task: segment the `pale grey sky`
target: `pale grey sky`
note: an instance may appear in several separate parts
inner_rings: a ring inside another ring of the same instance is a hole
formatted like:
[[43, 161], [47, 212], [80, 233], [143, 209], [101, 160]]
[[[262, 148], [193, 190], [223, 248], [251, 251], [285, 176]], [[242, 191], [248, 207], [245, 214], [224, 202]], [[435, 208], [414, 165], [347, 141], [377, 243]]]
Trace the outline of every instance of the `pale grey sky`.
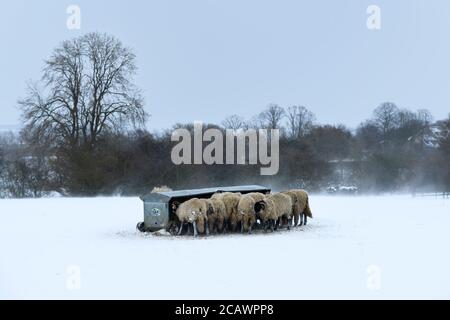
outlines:
[[[16, 102], [23, 94], [27, 80], [38, 80], [44, 60], [61, 41], [92, 31], [106, 32], [117, 37], [136, 51], [139, 70], [136, 82], [144, 90], [147, 110], [152, 114], [149, 129], [167, 128], [176, 122], [199, 120], [217, 123], [234, 112], [248, 119], [272, 102], [285, 106], [304, 105], [311, 109], [321, 123], [343, 123], [353, 127], [370, 116], [372, 110], [382, 101], [393, 101], [399, 106], [413, 109], [428, 108], [436, 118], [444, 118], [450, 111], [450, 1], [444, 0], [370, 0], [269, 1], [253, 0], [199, 0], [123, 1], [99, 0], [93, 1], [10, 0], [1, 2], [0, 39], [2, 44], [0, 52], [0, 125], [15, 125], [20, 122]], [[69, 30], [66, 26], [66, 7], [76, 3], [81, 9], [81, 30]], [[381, 30], [368, 30], [366, 26], [367, 8], [371, 3], [381, 7]]]

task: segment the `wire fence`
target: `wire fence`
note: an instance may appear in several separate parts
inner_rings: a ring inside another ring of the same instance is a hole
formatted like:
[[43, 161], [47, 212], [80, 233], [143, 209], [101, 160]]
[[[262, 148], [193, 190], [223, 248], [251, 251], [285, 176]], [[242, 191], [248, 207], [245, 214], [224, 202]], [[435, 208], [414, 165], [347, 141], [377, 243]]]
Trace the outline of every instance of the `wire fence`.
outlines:
[[443, 192], [435, 192], [413, 193], [412, 196], [415, 197], [436, 197], [436, 198], [440, 197], [445, 198], [449, 198], [450, 196], [450, 192], [445, 192], [445, 191]]

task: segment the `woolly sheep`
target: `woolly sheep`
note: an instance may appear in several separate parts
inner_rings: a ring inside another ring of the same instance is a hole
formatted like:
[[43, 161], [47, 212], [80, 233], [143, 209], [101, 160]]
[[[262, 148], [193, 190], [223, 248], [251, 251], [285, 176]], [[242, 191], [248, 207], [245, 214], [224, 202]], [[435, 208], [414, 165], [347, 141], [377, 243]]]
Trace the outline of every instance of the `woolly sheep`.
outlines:
[[281, 225], [282, 226], [287, 225], [288, 231], [292, 223], [292, 202], [291, 197], [285, 194], [281, 193], [270, 194], [267, 198], [273, 200], [275, 209], [278, 218], [277, 222], [276, 229]]
[[220, 199], [216, 198], [206, 199], [208, 205], [207, 212], [207, 218], [209, 229], [211, 233], [223, 232], [225, 219], [226, 219], [226, 208], [224, 202]]
[[[230, 227], [230, 221], [233, 216], [236, 215], [238, 207], [239, 200], [241, 196], [241, 194], [239, 193], [225, 192], [223, 193], [217, 193], [213, 194], [212, 199], [220, 199], [222, 200], [224, 204], [226, 209], [225, 216], [225, 224], [224, 229], [229, 229]], [[235, 228], [235, 226], [234, 225], [232, 228], [233, 232]]]
[[308, 194], [305, 190], [299, 189], [293, 189], [295, 190], [290, 190], [290, 191], [295, 193], [297, 198], [297, 209], [300, 215], [300, 226], [303, 224], [307, 225], [307, 217], [313, 218], [311, 210], [309, 204], [309, 198]]
[[266, 201], [266, 195], [262, 193], [258, 192], [252, 192], [246, 194], [250, 196], [255, 200], [255, 212], [257, 220], [257, 223], [262, 225], [262, 221], [260, 217], [259, 218], [260, 212], [261, 211], [262, 211], [267, 204]]
[[237, 213], [230, 218], [232, 228], [234, 229], [238, 222], [241, 224], [241, 233], [246, 232], [251, 233], [253, 225], [256, 221], [255, 206], [255, 201], [253, 197], [247, 194], [241, 196], [239, 200], [238, 206]]
[[205, 233], [205, 225], [207, 221], [206, 217], [207, 207], [207, 203], [204, 199], [192, 198], [180, 204], [176, 209], [176, 215], [180, 221], [180, 225], [178, 235], [181, 235], [183, 229], [184, 223], [191, 223], [193, 227], [194, 231], [194, 236]]
[[281, 193], [288, 195], [291, 199], [292, 203], [292, 214], [294, 218], [294, 226], [296, 226], [298, 225], [299, 217], [301, 218], [301, 214], [303, 209], [300, 209], [299, 203], [297, 199], [297, 194], [295, 191], [291, 190], [287, 191], [282, 191]]
[[255, 205], [256, 217], [259, 219], [264, 230], [265, 230], [266, 232], [269, 227], [273, 233], [274, 229], [278, 217], [275, 206], [274, 201], [269, 197], [265, 197], [265, 199], [256, 203]]

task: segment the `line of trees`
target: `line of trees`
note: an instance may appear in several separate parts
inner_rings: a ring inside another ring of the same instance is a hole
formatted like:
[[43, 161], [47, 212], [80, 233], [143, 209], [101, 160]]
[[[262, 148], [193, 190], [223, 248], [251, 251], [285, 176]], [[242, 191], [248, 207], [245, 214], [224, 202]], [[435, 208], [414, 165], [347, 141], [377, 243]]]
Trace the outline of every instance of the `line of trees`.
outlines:
[[[175, 143], [170, 140], [172, 129], [159, 133], [152, 133], [144, 129], [147, 117], [143, 107], [144, 103], [140, 91], [132, 82], [136, 72], [135, 55], [116, 38], [104, 34], [92, 33], [62, 43], [45, 63], [41, 80], [29, 86], [25, 98], [19, 101], [23, 119], [23, 128], [19, 134], [8, 133], [0, 136], [0, 197], [38, 197], [56, 193], [73, 196], [89, 196], [115, 194], [132, 195], [145, 193], [158, 185], [167, 185], [173, 188], [183, 188], [256, 183], [268, 185], [274, 188], [301, 187], [313, 191], [323, 190], [332, 185], [355, 185], [363, 192], [410, 191], [450, 191], [450, 114], [447, 119], [435, 121], [427, 110], [413, 111], [399, 108], [392, 102], [381, 103], [373, 112], [373, 116], [353, 131], [343, 125], [317, 124], [315, 115], [305, 106], [282, 107], [272, 103], [249, 121], [237, 115], [229, 116], [219, 124], [206, 124], [203, 128], [231, 129], [235, 130], [253, 128], [280, 129], [280, 170], [276, 176], [260, 176], [259, 166], [244, 165], [174, 165], [169, 157]], [[193, 124], [177, 124], [171, 129], [182, 128], [193, 130]]]
[[[120, 131], [116, 130], [106, 130], [99, 136], [94, 147], [72, 147], [53, 145], [32, 131], [22, 130], [21, 135], [7, 134], [0, 139], [0, 194], [4, 197], [40, 197], [56, 192], [64, 195], [79, 196], [107, 195], [111, 194], [134, 195], [144, 193], [159, 185], [168, 185], [173, 188], [188, 188], [224, 185], [259, 183], [277, 188], [300, 187], [313, 191], [323, 191], [330, 186], [347, 185], [357, 186], [361, 192], [428, 191], [450, 191], [450, 116], [445, 120], [433, 121], [428, 111], [422, 110], [415, 112], [399, 109], [392, 103], [383, 103], [374, 110], [372, 118], [364, 122], [354, 131], [342, 125], [316, 124], [314, 114], [305, 107], [282, 108], [273, 104], [248, 122], [236, 115], [226, 118], [220, 125], [206, 124], [203, 128], [232, 129], [263, 128], [276, 128], [281, 130], [280, 147], [280, 170], [276, 176], [260, 176], [259, 166], [244, 165], [174, 165], [169, 157], [175, 143], [171, 141], [171, 130], [160, 133], [151, 133], [143, 129]], [[172, 129], [181, 128], [193, 129], [193, 124], [177, 124]]]

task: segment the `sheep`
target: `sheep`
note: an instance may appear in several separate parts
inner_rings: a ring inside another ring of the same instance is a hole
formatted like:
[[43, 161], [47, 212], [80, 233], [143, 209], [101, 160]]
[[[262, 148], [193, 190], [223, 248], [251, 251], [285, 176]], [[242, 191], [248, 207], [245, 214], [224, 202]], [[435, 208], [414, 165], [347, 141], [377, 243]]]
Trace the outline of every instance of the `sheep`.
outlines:
[[237, 223], [241, 223], [241, 233], [246, 232], [251, 233], [253, 225], [256, 221], [255, 206], [255, 201], [253, 197], [249, 195], [242, 195], [239, 200], [238, 206], [236, 214], [232, 215], [230, 219], [232, 228], [234, 230]]
[[208, 230], [207, 234], [214, 229], [214, 225], [216, 220], [216, 214], [214, 208], [214, 204], [213, 204], [211, 199], [201, 199], [201, 201], [204, 201], [206, 206], [206, 221], [205, 223]]
[[291, 197], [285, 194], [281, 193], [270, 194], [267, 198], [273, 200], [274, 204], [275, 211], [278, 218], [275, 230], [281, 225], [282, 226], [286, 225], [289, 231], [292, 224], [292, 202]]
[[178, 232], [178, 236], [182, 234], [183, 227], [185, 223], [191, 223], [193, 227], [194, 231], [194, 236], [205, 233], [205, 229], [208, 230], [206, 214], [207, 212], [207, 204], [205, 200], [196, 198], [192, 198], [182, 203], [177, 207], [177, 203], [172, 203], [172, 208], [176, 207], [176, 215], [180, 222], [180, 227]]
[[288, 195], [291, 199], [292, 203], [292, 214], [294, 218], [294, 226], [296, 226], [298, 225], [299, 217], [301, 218], [301, 216], [303, 208], [301, 210], [299, 204], [299, 203], [297, 199], [297, 194], [295, 191], [291, 190], [287, 191], [282, 191], [281, 193]]
[[266, 195], [262, 193], [256, 192], [250, 192], [252, 193], [248, 193], [245, 195], [251, 196], [255, 201], [256, 202], [262, 201], [266, 200]]
[[265, 197], [265, 199], [256, 203], [255, 205], [255, 209], [257, 218], [261, 221], [261, 224], [264, 229], [266, 233], [268, 228], [270, 228], [273, 233], [274, 229], [278, 216], [275, 208], [275, 204], [271, 197]]
[[233, 232], [236, 226], [232, 226], [230, 225], [231, 219], [231, 218], [237, 214], [239, 200], [241, 196], [241, 194], [239, 193], [225, 192], [223, 193], [217, 193], [213, 194], [211, 198], [214, 199], [220, 199], [222, 200], [224, 204], [226, 209], [224, 217], [224, 230], [228, 229], [231, 227], [231, 228]]
[[302, 224], [306, 225], [307, 223], [307, 217], [313, 218], [311, 210], [309, 204], [309, 198], [308, 194], [305, 190], [299, 189], [293, 189], [295, 190], [290, 190], [290, 192], [294, 192], [296, 194], [297, 198], [297, 209], [300, 215], [300, 227]]
[[255, 212], [257, 220], [257, 223], [262, 225], [262, 219], [259, 217], [260, 213], [266, 205], [266, 195], [262, 193], [258, 192], [251, 192], [246, 194], [247, 195], [251, 196], [255, 201]]
[[210, 199], [206, 199], [208, 205], [207, 212], [207, 218], [209, 229], [209, 231], [213, 233], [217, 233], [218, 231], [223, 232], [225, 219], [226, 219], [226, 208], [224, 203], [221, 199], [217, 198], [212, 198]]

